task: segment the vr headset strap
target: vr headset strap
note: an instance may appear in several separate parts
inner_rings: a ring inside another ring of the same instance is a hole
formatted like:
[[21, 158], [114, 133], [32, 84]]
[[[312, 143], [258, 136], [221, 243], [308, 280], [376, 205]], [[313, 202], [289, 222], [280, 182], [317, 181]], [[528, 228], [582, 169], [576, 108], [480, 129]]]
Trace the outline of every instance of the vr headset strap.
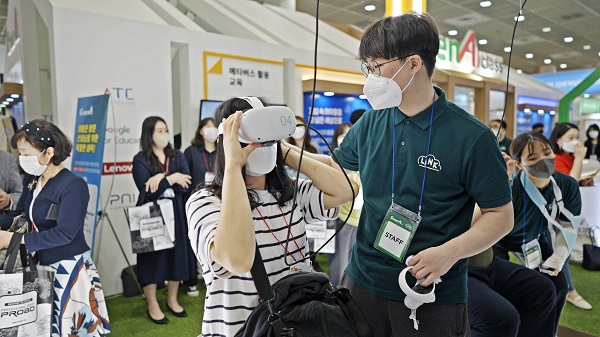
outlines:
[[253, 264], [250, 271], [259, 296], [259, 301], [262, 302], [269, 299], [273, 297], [271, 286], [257, 243], [256, 242], [255, 249], [255, 255], [254, 259]]

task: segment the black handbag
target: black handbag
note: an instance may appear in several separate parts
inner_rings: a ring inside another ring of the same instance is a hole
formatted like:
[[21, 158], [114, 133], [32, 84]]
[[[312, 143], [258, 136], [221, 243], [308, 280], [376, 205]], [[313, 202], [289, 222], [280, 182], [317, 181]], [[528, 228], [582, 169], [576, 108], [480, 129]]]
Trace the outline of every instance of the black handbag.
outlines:
[[583, 244], [583, 258], [582, 267], [587, 270], [594, 271], [600, 270], [600, 247], [596, 246], [597, 242], [596, 234], [597, 228], [591, 227], [590, 230], [590, 237], [593, 244]]
[[284, 277], [271, 286], [257, 244], [254, 262], [251, 271], [252, 277], [259, 295], [259, 305], [252, 312], [242, 327], [234, 336], [239, 337], [303, 337], [312, 336], [335, 337], [374, 337], [367, 322], [347, 288], [335, 286], [330, 283], [327, 275], [316, 272], [298, 272]]

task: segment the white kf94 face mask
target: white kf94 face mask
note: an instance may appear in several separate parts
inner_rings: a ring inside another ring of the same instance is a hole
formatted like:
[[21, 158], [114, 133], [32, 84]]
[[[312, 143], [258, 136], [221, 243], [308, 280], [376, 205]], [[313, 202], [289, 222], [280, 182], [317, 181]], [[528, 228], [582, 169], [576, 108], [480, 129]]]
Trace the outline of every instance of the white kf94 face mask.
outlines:
[[401, 89], [394, 79], [398, 74], [406, 65], [411, 58], [410, 56], [405, 62], [391, 78], [387, 78], [382, 76], [376, 76], [373, 74], [368, 74], [366, 82], [363, 88], [363, 92], [371, 105], [376, 110], [400, 106], [403, 97], [403, 93], [408, 87], [410, 85], [416, 74], [413, 75], [404, 89]]
[[39, 156], [43, 154], [47, 150], [43, 150], [40, 154], [36, 155], [26, 156], [19, 156], [19, 163], [25, 172], [33, 176], [39, 176], [44, 173], [50, 160], [45, 164], [43, 165], [39, 163]]

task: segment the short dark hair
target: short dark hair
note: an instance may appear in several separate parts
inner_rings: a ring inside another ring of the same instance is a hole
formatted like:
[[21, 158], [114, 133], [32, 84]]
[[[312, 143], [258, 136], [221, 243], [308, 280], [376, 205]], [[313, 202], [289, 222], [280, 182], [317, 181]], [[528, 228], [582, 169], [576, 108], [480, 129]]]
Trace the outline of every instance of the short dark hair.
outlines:
[[[142, 132], [140, 142], [141, 150], [144, 157], [153, 170], [159, 170], [160, 168], [158, 157], [154, 154], [152, 146], [154, 141], [153, 140], [153, 136], [156, 124], [159, 122], [163, 122], [166, 126], [167, 124], [164, 119], [158, 116], [151, 116], [146, 118], [143, 122], [142, 127]], [[177, 159], [177, 153], [169, 142], [167, 146], [164, 149], [164, 153], [166, 157], [173, 161]]]
[[576, 125], [571, 123], [566, 122], [564, 123], [558, 123], [555, 125], [550, 137], [549, 141], [553, 151], [556, 154], [561, 154], [565, 151], [558, 145], [557, 141], [565, 134], [571, 129], [575, 129], [580, 130]]
[[[278, 142], [276, 165], [272, 171], [266, 174], [266, 181], [267, 189], [272, 193], [277, 193], [278, 204], [283, 205], [294, 197], [294, 183], [285, 170], [284, 158], [282, 156], [279, 143]], [[215, 157], [214, 178], [211, 184], [204, 185], [200, 183], [196, 190], [204, 187], [209, 191], [220, 199], [222, 198], [222, 191], [225, 168], [225, 157], [223, 145], [223, 134], [219, 135], [215, 153]], [[215, 111], [215, 119], [218, 127], [222, 120], [228, 117], [238, 111], [244, 111], [252, 108], [251, 104], [243, 98], [231, 98], [217, 107]], [[251, 210], [259, 206], [257, 193], [251, 189], [247, 189], [247, 193], [251, 208]], [[270, 106], [269, 102], [265, 99], [261, 97], [256, 97], [262, 102], [264, 106]], [[245, 165], [241, 172], [245, 181]]]
[[412, 11], [402, 15], [393, 17], [385, 17], [378, 20], [369, 26], [365, 31], [360, 43], [358, 58], [363, 62], [368, 58], [382, 58], [387, 59], [400, 58], [404, 58], [408, 55], [419, 55], [424, 62], [429, 78], [433, 76], [436, 60], [440, 45], [438, 29], [432, 17], [425, 13], [419, 13]]
[[495, 120], [490, 121], [490, 124], [494, 122], [500, 123], [500, 127], [505, 130], [507, 129], [507, 123], [503, 120], [497, 119], [493, 119]]
[[545, 136], [538, 132], [531, 131], [520, 135], [513, 140], [510, 146], [510, 153], [512, 158], [520, 163], [520, 158], [525, 147], [527, 147], [530, 153], [533, 152], [535, 142], [540, 142], [546, 147], [551, 148], [550, 142]]
[[192, 139], [191, 144], [197, 147], [204, 147], [204, 141], [203, 137], [200, 133], [200, 132], [204, 126], [205, 126], [210, 122], [212, 122], [214, 126], [216, 124], [213, 118], [208, 117], [201, 120], [196, 131], [195, 135], [196, 136]]
[[358, 109], [354, 111], [353, 111], [350, 117], [350, 124], [355, 124], [362, 116], [365, 112], [367, 110], [363, 109]]
[[542, 123], [537, 123], [532, 125], [532, 130], [533, 130], [540, 127], [543, 129], [544, 128], [544, 124]]
[[[28, 122], [24, 125], [15, 133], [11, 139], [11, 146], [15, 149], [17, 149], [17, 144], [22, 138], [36, 149], [40, 151], [44, 151], [50, 147], [54, 148], [54, 155], [49, 162], [57, 166], [70, 156], [73, 147], [72, 143], [69, 139], [56, 125], [41, 119], [37, 119]], [[37, 128], [34, 133], [33, 128]], [[46, 138], [43, 140], [40, 138]]]

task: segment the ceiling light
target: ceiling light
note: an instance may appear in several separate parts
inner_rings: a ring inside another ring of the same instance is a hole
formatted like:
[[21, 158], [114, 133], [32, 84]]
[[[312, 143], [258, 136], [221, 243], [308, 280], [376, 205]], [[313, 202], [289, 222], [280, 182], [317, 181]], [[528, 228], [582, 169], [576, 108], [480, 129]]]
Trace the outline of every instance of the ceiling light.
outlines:
[[584, 50], [588, 50], [592, 48], [591, 47], [590, 45], [584, 45], [583, 48]]
[[511, 47], [509, 46], [510, 47], [505, 47], [504, 50], [504, 52], [508, 52], [507, 53], [511, 52]]
[[481, 45], [486, 45], [488, 43], [487, 39], [481, 39], [477, 42]]
[[564, 40], [564, 42], [569, 43], [573, 41], [573, 37], [565, 37]]
[[6, 98], [6, 101], [9, 102], [13, 102], [14, 100], [14, 98]]
[[448, 33], [448, 35], [453, 36], [454, 36], [458, 34], [458, 31], [456, 30], [449, 30]]
[[0, 108], [3, 108], [7, 106], [4, 104], [0, 104]]
[[525, 19], [524, 15], [520, 15], [515, 17], [514, 16], [514, 20], [520, 22], [525, 20]]
[[522, 74], [523, 71], [521, 69], [517, 69], [517, 72], [518, 74]]
[[584, 96], [583, 94], [584, 98], [590, 98], [590, 94], [584, 94]]
[[524, 56], [528, 59], [531, 59], [535, 56], [531, 53], [528, 53]]
[[480, 6], [486, 8], [486, 7], [490, 7], [492, 3], [490, 2], [492, 1], [481, 1], [480, 4]]
[[322, 93], [326, 96], [334, 96], [334, 92], [331, 92], [330, 91]]
[[551, 27], [544, 27], [543, 29], [542, 27], [542, 32], [546, 33], [551, 31], [552, 30]]
[[600, 57], [600, 52], [598, 54]]
[[544, 59], [544, 64], [551, 64], [552, 60], [550, 59]]
[[531, 113], [531, 109], [527, 108], [525, 108], [524, 111], [526, 113]]
[[560, 64], [560, 68], [563, 69], [567, 68], [567, 64]]
[[20, 97], [19, 94], [11, 94], [11, 97], [14, 98], [19, 98]]
[[359, 98], [365, 100], [363, 99], [367, 99], [367, 96], [363, 94], [364, 95], [360, 95]]
[[376, 9], [376, 6], [374, 5], [367, 5], [363, 8], [367, 11], [372, 11]]
[[537, 111], [538, 114], [543, 115], [544, 114], [544, 110], [541, 110], [541, 109]]
[[550, 115], [555, 115], [556, 113], [556, 111], [552, 110], [554, 111], [550, 111]]

